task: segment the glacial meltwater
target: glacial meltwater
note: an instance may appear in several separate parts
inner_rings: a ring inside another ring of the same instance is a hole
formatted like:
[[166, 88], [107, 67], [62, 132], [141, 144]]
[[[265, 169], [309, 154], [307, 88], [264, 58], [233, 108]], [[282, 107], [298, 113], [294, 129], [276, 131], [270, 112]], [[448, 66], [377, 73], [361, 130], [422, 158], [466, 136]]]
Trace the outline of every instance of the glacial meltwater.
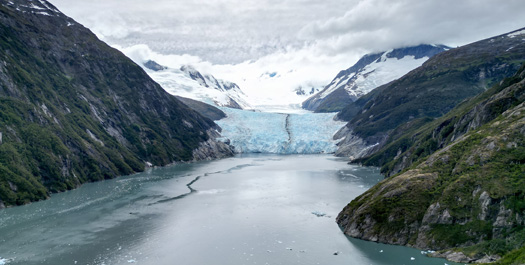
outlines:
[[351, 200], [382, 179], [377, 169], [348, 165], [344, 160], [327, 155], [245, 155], [211, 162], [203, 162], [152, 169], [142, 173], [101, 182], [87, 184], [76, 190], [53, 195], [51, 199], [23, 206], [0, 210], [0, 264], [48, 264], [53, 265], [72, 264], [108, 265], [127, 264], [170, 265], [174, 264], [189, 265], [284, 264], [370, 265], [411, 264], [454, 264], [443, 260], [428, 258], [416, 249], [387, 245], [347, 238], [334, 221], [338, 213]]

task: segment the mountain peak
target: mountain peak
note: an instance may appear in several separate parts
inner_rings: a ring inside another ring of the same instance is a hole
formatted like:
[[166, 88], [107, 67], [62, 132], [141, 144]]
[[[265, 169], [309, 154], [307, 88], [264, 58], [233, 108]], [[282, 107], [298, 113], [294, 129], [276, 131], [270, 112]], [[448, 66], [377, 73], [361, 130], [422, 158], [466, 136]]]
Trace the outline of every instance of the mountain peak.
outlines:
[[154, 71], [160, 71], [168, 69], [168, 67], [164, 66], [163, 66], [152, 60], [148, 60], [142, 65], [147, 68]]
[[421, 45], [393, 49], [383, 52], [364, 55], [360, 60], [351, 67], [345, 70], [340, 71], [330, 84], [318, 93], [311, 97], [302, 104], [303, 108], [320, 112], [332, 112], [341, 110], [348, 103], [356, 100], [373, 89], [396, 79], [407, 73], [411, 70], [421, 65], [429, 58], [441, 52], [449, 49], [449, 47], [442, 45], [421, 44]]

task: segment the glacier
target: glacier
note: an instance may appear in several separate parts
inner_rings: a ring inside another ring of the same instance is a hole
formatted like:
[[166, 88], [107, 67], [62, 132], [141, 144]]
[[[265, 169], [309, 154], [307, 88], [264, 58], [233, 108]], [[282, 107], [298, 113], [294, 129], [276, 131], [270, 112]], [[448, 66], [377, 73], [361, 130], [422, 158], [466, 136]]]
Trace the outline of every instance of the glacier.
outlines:
[[225, 142], [229, 141], [237, 153], [263, 153], [286, 154], [304, 154], [333, 153], [338, 149], [336, 145], [337, 141], [333, 140], [333, 135], [347, 123], [333, 119], [336, 113], [276, 113], [242, 110], [227, 108], [221, 108], [227, 115], [227, 117], [216, 122], [222, 129], [221, 133], [222, 137], [218, 139]]

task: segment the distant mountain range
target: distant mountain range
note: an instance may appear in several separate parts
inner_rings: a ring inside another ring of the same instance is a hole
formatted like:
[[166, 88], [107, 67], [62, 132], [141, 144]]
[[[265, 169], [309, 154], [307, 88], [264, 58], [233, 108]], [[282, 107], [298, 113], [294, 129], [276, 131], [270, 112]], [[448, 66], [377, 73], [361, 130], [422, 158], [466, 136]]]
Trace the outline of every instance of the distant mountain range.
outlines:
[[420, 66], [431, 57], [439, 53], [449, 49], [449, 47], [442, 45], [419, 45], [416, 46], [394, 49], [387, 51], [363, 56], [358, 62], [351, 67], [338, 73], [336, 77], [322, 90], [302, 103], [302, 108], [318, 112], [336, 112], [341, 110], [350, 102], [354, 101], [376, 88], [400, 77], [412, 70]]
[[216, 78], [212, 75], [203, 74], [190, 65], [185, 65], [177, 69], [173, 69], [160, 65], [154, 61], [149, 60], [142, 64], [147, 69], [150, 76], [156, 81], [168, 92], [174, 95], [180, 96], [200, 101], [209, 104], [217, 106], [241, 109], [250, 108], [246, 100], [246, 96], [237, 84]]
[[58, 192], [77, 187], [85, 182], [101, 180], [144, 170], [147, 166], [167, 164], [177, 162], [216, 158], [233, 155], [228, 145], [216, 141], [218, 126], [211, 120], [200, 115], [167, 93], [138, 66], [120, 52], [97, 39], [95, 35], [72, 19], [63, 14], [47, 1], [16, 0], [0, 2], [0, 208], [11, 205], [18, 205], [49, 197], [49, 192]]

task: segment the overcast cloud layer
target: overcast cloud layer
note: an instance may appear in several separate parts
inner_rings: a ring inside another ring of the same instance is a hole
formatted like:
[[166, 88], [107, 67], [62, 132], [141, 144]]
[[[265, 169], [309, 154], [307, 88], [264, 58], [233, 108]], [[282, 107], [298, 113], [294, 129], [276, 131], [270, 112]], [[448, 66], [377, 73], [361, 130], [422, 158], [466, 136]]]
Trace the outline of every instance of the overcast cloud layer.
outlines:
[[[163, 63], [172, 65], [191, 64], [198, 69], [238, 83], [254, 89], [292, 89], [298, 86], [324, 86], [341, 70], [351, 67], [363, 54], [425, 43], [445, 44], [453, 47], [458, 46], [525, 27], [524, 0], [287, 0], [155, 0], [49, 0], [65, 13], [92, 30], [103, 40], [133, 55], [135, 61], [166, 55], [172, 61]], [[266, 72], [278, 72], [278, 81], [261, 78]]]

